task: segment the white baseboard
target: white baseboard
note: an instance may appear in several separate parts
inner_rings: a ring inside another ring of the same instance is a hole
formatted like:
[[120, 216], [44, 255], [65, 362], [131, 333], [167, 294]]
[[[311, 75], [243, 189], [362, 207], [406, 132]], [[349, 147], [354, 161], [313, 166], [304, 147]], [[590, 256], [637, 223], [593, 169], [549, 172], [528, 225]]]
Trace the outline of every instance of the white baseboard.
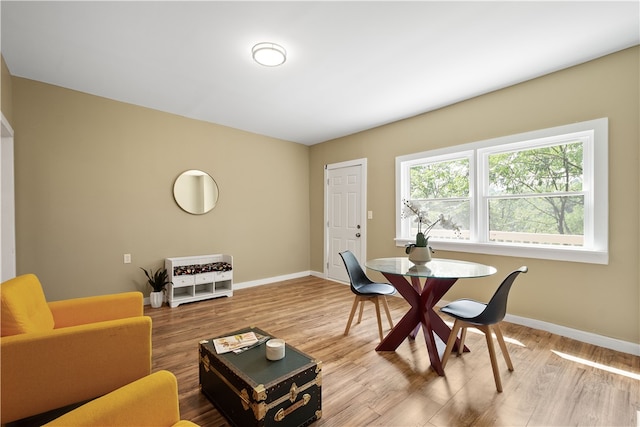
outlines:
[[[582, 342], [638, 356], [640, 356], [640, 344], [625, 341], [575, 329], [539, 320], [506, 314], [504, 321], [536, 329], [541, 330]], [[441, 300], [436, 306], [443, 306], [449, 303], [449, 301]]]
[[595, 334], [542, 321], [506, 314], [505, 321], [548, 332], [598, 346], [622, 352], [640, 356], [640, 344], [620, 340]]
[[251, 281], [238, 283], [234, 282], [233, 287], [234, 290], [248, 288], [268, 284], [276, 282], [306, 277], [313, 274], [311, 271], [304, 271], [302, 272], [294, 273], [286, 275], [278, 276]]

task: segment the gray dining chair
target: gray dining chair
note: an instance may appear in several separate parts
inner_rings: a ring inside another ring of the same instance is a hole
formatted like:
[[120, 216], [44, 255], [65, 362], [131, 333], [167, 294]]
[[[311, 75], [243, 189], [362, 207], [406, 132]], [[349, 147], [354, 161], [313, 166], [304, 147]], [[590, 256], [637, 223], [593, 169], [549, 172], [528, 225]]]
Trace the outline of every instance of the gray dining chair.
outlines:
[[509, 292], [515, 280], [520, 273], [525, 273], [529, 270], [525, 265], [507, 275], [489, 302], [483, 303], [468, 299], [457, 300], [442, 307], [440, 311], [451, 316], [455, 319], [442, 359], [442, 368], [444, 369], [453, 349], [459, 331], [462, 330], [458, 347], [458, 355], [462, 354], [467, 327], [473, 327], [482, 331], [485, 335], [488, 348], [496, 386], [498, 392], [502, 392], [502, 385], [494, 348], [492, 334], [495, 333], [498, 342], [509, 371], [514, 370], [499, 324], [505, 317]]
[[387, 295], [393, 295], [396, 291], [394, 287], [387, 283], [381, 283], [375, 282], [369, 279], [364, 272], [355, 256], [352, 252], [347, 250], [343, 252], [339, 253], [344, 263], [350, 279], [350, 287], [355, 296], [354, 300], [344, 335], [348, 335], [358, 304], [361, 305], [357, 324], [361, 323], [365, 301], [370, 301], [374, 303], [376, 311], [380, 341], [384, 339], [381, 318], [379, 301], [381, 300], [391, 329], [394, 327], [386, 298]]

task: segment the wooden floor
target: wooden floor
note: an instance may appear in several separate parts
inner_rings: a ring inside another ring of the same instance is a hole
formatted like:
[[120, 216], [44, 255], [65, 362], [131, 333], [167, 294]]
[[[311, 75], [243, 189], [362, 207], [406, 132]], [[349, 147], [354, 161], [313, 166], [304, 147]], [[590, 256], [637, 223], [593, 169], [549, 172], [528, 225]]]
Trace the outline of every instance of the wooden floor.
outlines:
[[[227, 422], [200, 392], [198, 380], [198, 341], [248, 326], [258, 326], [323, 362], [322, 401], [323, 414], [317, 426], [639, 426], [640, 396], [640, 357], [601, 348], [526, 327], [505, 323], [502, 328], [515, 369], [511, 374], [498, 354], [504, 392], [496, 392], [484, 336], [468, 331], [467, 344], [472, 350], [461, 357], [452, 356], [446, 368], [446, 377], [439, 377], [430, 368], [422, 332], [415, 341], [405, 340], [395, 352], [378, 353], [374, 349], [379, 341], [373, 304], [366, 306], [362, 323], [352, 326], [349, 336], [342, 336], [353, 299], [349, 286], [313, 277], [309, 277], [234, 291], [233, 297], [198, 302], [177, 307], [145, 308], [145, 313], [153, 318], [153, 370], [167, 369], [178, 376], [181, 416], [202, 426], [227, 426]], [[398, 321], [409, 308], [401, 297], [393, 297], [388, 299], [394, 321]], [[556, 352], [622, 371], [613, 372], [564, 358]]]

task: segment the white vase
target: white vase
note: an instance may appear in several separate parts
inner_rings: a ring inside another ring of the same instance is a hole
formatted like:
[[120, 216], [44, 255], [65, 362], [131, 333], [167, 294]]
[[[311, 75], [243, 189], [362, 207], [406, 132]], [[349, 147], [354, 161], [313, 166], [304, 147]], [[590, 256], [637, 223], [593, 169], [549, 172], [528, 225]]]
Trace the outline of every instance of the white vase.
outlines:
[[162, 306], [163, 300], [163, 296], [164, 296], [162, 291], [158, 291], [160, 292], [151, 292], [150, 295], [150, 303], [152, 308], [158, 308]]
[[422, 247], [412, 246], [410, 250], [408, 258], [411, 262], [417, 265], [423, 265], [430, 261], [431, 261], [431, 251], [430, 247]]

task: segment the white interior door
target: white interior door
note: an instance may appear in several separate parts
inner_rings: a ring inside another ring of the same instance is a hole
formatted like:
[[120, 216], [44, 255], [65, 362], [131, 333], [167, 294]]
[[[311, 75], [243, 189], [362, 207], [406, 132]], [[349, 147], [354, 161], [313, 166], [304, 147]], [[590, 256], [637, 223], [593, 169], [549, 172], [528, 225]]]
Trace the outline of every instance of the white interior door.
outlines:
[[325, 243], [326, 255], [325, 259], [326, 277], [331, 279], [348, 282], [349, 278], [339, 253], [346, 250], [351, 250], [362, 264], [366, 257], [366, 159], [360, 159], [326, 166], [325, 171], [325, 215], [326, 223]]
[[0, 157], [0, 240], [0, 281], [5, 281], [16, 276], [15, 224], [15, 201], [14, 178], [14, 147], [13, 130], [4, 116], [5, 115], [1, 115], [1, 134]]

